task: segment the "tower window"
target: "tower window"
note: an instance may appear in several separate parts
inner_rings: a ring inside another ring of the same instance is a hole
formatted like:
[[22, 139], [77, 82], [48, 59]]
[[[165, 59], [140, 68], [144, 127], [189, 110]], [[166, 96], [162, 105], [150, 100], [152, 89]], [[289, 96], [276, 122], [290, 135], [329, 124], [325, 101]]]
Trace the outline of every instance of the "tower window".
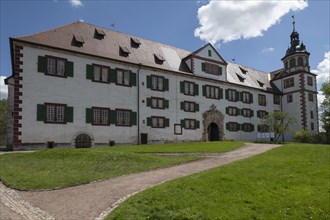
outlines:
[[291, 78], [285, 79], [284, 82], [284, 88], [294, 87], [294, 79], [292, 76]]
[[313, 78], [311, 76], [307, 76], [307, 83], [309, 86], [313, 86]]
[[290, 62], [290, 68], [297, 66], [296, 65], [296, 60], [295, 59], [291, 59]]
[[304, 58], [300, 57], [298, 59], [298, 66], [303, 66], [303, 59]]
[[292, 94], [288, 94], [287, 97], [287, 103], [292, 103], [293, 101], [293, 95]]

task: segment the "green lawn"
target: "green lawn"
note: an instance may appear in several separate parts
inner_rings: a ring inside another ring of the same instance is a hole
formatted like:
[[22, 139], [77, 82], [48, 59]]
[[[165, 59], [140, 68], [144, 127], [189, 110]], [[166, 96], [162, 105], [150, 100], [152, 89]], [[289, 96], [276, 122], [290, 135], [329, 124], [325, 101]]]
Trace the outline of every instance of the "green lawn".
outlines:
[[196, 155], [170, 155], [165, 156], [145, 154], [147, 152], [222, 152], [235, 149], [243, 145], [243, 142], [218, 142], [210, 143], [204, 142], [202, 143], [191, 143], [155, 145], [130, 146], [103, 147], [88, 149], [54, 149], [42, 150], [32, 153], [23, 153], [0, 155], [0, 180], [8, 186], [14, 188], [23, 190], [38, 189], [49, 189], [60, 188], [87, 183], [98, 180], [108, 179], [112, 177], [154, 169], [161, 167], [165, 167], [198, 159]]
[[166, 144], [152, 144], [148, 145], [130, 146], [119, 146], [111, 147], [110, 150], [116, 152], [118, 151], [123, 152], [147, 153], [220, 153], [230, 151], [238, 148], [243, 146], [245, 142], [239, 141], [221, 141], [219, 142], [197, 142]]
[[282, 147], [277, 148], [265, 153], [197, 174], [171, 181], [149, 189], [130, 198], [115, 210], [107, 219], [210, 219], [308, 219], [330, 219], [330, 145], [291, 144], [287, 144]]

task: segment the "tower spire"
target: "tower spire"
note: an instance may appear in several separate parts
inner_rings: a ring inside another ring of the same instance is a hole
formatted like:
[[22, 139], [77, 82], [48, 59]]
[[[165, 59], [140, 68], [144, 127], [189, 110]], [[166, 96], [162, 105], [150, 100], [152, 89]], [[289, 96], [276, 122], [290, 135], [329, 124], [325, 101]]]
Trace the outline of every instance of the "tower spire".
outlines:
[[293, 14], [292, 16], [291, 16], [293, 20], [292, 25], [293, 23], [293, 33], [295, 30], [295, 19]]

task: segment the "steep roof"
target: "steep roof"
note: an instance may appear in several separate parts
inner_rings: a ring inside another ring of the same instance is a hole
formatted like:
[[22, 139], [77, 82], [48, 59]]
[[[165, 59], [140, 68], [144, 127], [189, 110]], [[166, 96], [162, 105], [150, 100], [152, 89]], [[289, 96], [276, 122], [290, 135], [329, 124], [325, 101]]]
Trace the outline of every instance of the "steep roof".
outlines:
[[[194, 52], [187, 51], [157, 42], [133, 36], [104, 28], [83, 22], [78, 21], [73, 23], [46, 31], [27, 36], [13, 38], [12, 40], [17, 40], [59, 49], [86, 54], [93, 56], [102, 57], [135, 64], [142, 64], [146, 66], [172, 71], [178, 72], [189, 75], [194, 75], [184, 62], [184, 59], [204, 48], [205, 46]], [[232, 63], [228, 63], [227, 68], [227, 78], [228, 82], [244, 86], [246, 86], [267, 91], [272, 90], [270, 83], [270, 74], [237, 64]], [[216, 53], [221, 57], [220, 54]]]

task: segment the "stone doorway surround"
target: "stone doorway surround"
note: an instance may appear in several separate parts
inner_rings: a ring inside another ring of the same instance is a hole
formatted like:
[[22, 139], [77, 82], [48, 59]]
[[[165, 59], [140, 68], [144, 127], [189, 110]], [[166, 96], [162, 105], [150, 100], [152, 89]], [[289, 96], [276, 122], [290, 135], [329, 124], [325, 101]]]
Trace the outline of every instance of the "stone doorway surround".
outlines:
[[224, 128], [223, 124], [224, 116], [219, 110], [217, 110], [215, 105], [213, 103], [210, 107], [210, 109], [203, 113], [203, 132], [202, 141], [209, 141], [209, 135], [208, 128], [211, 123], [215, 123], [218, 127], [219, 131], [219, 140], [224, 140], [224, 132], [223, 128]]

